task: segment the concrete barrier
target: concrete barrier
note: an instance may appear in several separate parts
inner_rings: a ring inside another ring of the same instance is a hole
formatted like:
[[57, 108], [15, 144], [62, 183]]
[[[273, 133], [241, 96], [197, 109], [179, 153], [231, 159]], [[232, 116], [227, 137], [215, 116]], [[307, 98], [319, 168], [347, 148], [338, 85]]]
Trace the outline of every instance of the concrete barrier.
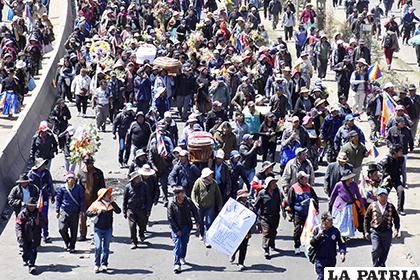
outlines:
[[56, 65], [65, 52], [64, 45], [73, 28], [74, 19], [76, 15], [73, 0], [58, 0], [60, 3], [60, 11], [66, 13], [60, 25], [59, 32], [56, 36], [56, 44], [55, 48], [51, 53], [49, 62], [44, 69], [49, 69], [43, 73], [33, 94], [34, 98], [29, 99], [24, 111], [22, 112], [13, 128], [5, 135], [0, 136], [7, 139], [0, 153], [0, 212], [4, 211], [7, 201], [7, 197], [10, 191], [19, 175], [27, 166], [32, 138], [38, 127], [40, 121], [46, 120], [55, 102], [56, 98], [55, 90], [52, 86], [52, 81], [55, 77], [56, 71]]

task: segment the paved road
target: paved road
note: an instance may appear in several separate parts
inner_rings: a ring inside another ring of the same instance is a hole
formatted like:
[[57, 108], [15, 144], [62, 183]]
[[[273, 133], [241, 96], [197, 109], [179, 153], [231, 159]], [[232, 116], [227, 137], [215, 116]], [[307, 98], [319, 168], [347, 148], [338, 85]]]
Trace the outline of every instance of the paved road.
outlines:
[[[191, 236], [187, 257], [189, 264], [183, 267], [184, 272], [179, 275], [172, 275], [172, 248], [166, 216], [166, 210], [160, 203], [152, 211], [151, 220], [155, 223], [149, 228], [150, 234], [146, 243], [136, 250], [129, 250], [129, 234], [127, 221], [120, 215], [115, 216], [114, 225], [114, 237], [111, 245], [110, 268], [109, 275], [101, 274], [93, 275], [93, 246], [90, 241], [76, 244], [77, 253], [73, 255], [64, 252], [63, 243], [59, 237], [57, 222], [54, 216], [50, 215], [50, 225], [53, 243], [40, 247], [37, 263], [39, 267], [38, 279], [74, 279], [79, 276], [88, 279], [177, 279], [234, 279], [253, 280], [259, 277], [274, 277], [282, 279], [294, 279], [298, 277], [303, 280], [315, 279], [314, 267], [302, 256], [294, 256], [292, 235], [293, 229], [291, 224], [282, 220], [279, 226], [276, 245], [278, 249], [271, 260], [265, 260], [261, 246], [261, 235], [252, 235], [245, 264], [249, 269], [243, 272], [236, 272], [236, 267], [230, 264], [227, 257], [212, 249], [206, 249], [197, 237]], [[417, 252], [420, 230], [418, 223], [419, 213], [417, 199], [420, 187], [419, 180], [415, 178], [420, 166], [420, 149], [416, 150], [410, 157], [408, 165], [408, 181], [411, 187], [407, 192], [407, 216], [402, 219], [402, 237], [394, 242], [388, 262], [388, 266], [419, 266], [419, 252]], [[17, 246], [14, 235], [14, 220], [12, 217], [0, 238], [0, 270], [4, 279], [32, 279], [21, 265], [21, 260], [17, 252]], [[126, 183], [126, 169], [119, 169], [117, 159], [117, 142], [112, 139], [109, 125], [106, 133], [100, 133], [103, 143], [97, 155], [97, 166], [103, 170], [108, 184], [119, 189]], [[357, 238], [350, 241], [347, 262], [338, 266], [370, 266], [370, 244], [361, 239]], [[56, 180], [64, 180], [64, 166], [63, 155], [59, 154], [53, 162], [52, 174]], [[322, 175], [326, 167], [321, 167], [317, 174], [315, 188], [321, 200], [321, 210], [325, 210], [327, 201], [321, 187], [323, 182]], [[74, 125], [86, 125], [94, 122], [93, 111], [89, 109], [89, 119], [74, 118], [70, 121]], [[335, 84], [327, 81], [326, 84], [331, 91], [335, 91]], [[361, 122], [361, 128], [368, 133], [366, 122]], [[391, 201], [396, 202], [396, 193], [391, 193]], [[75, 116], [75, 107], [70, 105], [71, 113]], [[270, 32], [273, 37], [281, 31]], [[327, 79], [331, 80], [333, 76], [330, 72]], [[385, 156], [385, 151], [381, 149], [381, 156]], [[121, 205], [121, 196], [117, 200]], [[335, 102], [333, 94], [331, 102]], [[366, 162], [374, 160], [370, 157]]]

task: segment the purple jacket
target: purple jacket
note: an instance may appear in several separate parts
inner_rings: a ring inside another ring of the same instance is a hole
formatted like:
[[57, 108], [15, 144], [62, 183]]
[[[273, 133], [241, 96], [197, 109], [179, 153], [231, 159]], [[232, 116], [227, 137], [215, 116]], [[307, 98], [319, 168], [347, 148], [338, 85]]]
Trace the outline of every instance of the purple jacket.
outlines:
[[356, 183], [354, 181], [350, 186], [346, 187], [342, 181], [339, 181], [335, 186], [331, 194], [330, 198], [329, 207], [330, 211], [334, 208], [338, 208], [336, 209], [340, 210], [344, 209], [348, 204], [352, 204], [355, 200], [356, 197], [360, 202], [363, 208], [364, 206], [364, 200], [361, 195], [359, 191], [359, 189]]

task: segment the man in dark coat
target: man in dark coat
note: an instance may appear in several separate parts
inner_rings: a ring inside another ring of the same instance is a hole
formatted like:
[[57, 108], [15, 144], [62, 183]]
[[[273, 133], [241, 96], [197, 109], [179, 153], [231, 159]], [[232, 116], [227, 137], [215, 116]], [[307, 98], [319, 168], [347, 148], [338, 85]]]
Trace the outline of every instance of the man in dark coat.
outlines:
[[42, 121], [39, 126], [38, 131], [33, 137], [31, 146], [30, 155], [30, 159], [33, 163], [35, 160], [35, 158], [40, 158], [44, 159], [48, 161], [46, 164], [48, 169], [50, 169], [51, 161], [58, 152], [57, 143], [54, 136], [51, 132], [46, 121]]
[[200, 172], [199, 168], [195, 165], [189, 162], [188, 157], [188, 151], [182, 149], [179, 154], [179, 161], [174, 167], [170, 173], [168, 179], [168, 183], [171, 187], [180, 186], [184, 189], [185, 194], [189, 197], [191, 197], [192, 188], [195, 182], [200, 176]]
[[135, 122], [132, 123], [127, 133], [126, 138], [126, 145], [131, 144], [131, 150], [134, 158], [137, 150], [140, 149], [144, 149], [147, 147], [148, 143], [151, 133], [151, 128], [149, 124], [145, 122], [145, 118], [144, 113], [140, 111], [141, 112], [137, 112]]
[[29, 179], [26, 174], [22, 174], [16, 182], [17, 184], [12, 189], [9, 194], [8, 199], [8, 204], [12, 207], [14, 211], [16, 216], [18, 215], [25, 205], [26, 202], [31, 198], [38, 199], [39, 195], [39, 191], [38, 187], [33, 184], [31, 184]]
[[16, 224], [15, 228], [17, 237], [19, 241], [23, 247], [23, 252], [22, 257], [24, 264], [29, 266], [29, 273], [34, 274], [36, 271], [35, 263], [37, 256], [37, 248], [39, 247], [41, 239], [41, 230], [45, 222], [44, 216], [38, 211], [37, 206], [37, 198], [30, 198], [25, 207], [18, 215], [16, 219]]
[[338, 154], [337, 161], [335, 162], [330, 163], [327, 168], [324, 179], [324, 192], [329, 196], [337, 183], [340, 182], [342, 176], [344, 175], [346, 170], [354, 171], [352, 165], [348, 163], [348, 158], [346, 153], [342, 152]]
[[116, 135], [118, 130], [119, 152], [119, 163], [121, 168], [127, 167], [128, 162], [130, 154], [131, 143], [130, 142], [126, 144], [126, 137], [129, 129], [131, 125], [135, 119], [134, 114], [134, 108], [131, 103], [127, 103], [123, 111], [117, 114], [113, 122], [113, 138], [116, 139]]
[[152, 199], [149, 192], [147, 183], [141, 180], [141, 173], [136, 171], [130, 175], [130, 181], [127, 185], [124, 193], [123, 202], [123, 210], [124, 218], [128, 219], [130, 230], [130, 237], [132, 244], [131, 249], [136, 249], [138, 244], [137, 233], [137, 226], [139, 229], [139, 236], [142, 243], [145, 238], [144, 234], [146, 230], [147, 221], [150, 214], [151, 209], [152, 205]]

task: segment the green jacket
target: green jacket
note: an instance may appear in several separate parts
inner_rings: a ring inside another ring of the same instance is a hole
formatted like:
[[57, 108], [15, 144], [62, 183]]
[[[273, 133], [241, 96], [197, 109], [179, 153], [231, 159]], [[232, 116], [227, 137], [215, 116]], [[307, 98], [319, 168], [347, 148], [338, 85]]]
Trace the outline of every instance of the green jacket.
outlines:
[[198, 178], [194, 184], [192, 191], [191, 198], [195, 205], [199, 208], [221, 208], [223, 204], [222, 197], [220, 190], [218, 186], [214, 180], [209, 186], [206, 186], [202, 178]]
[[366, 148], [363, 144], [359, 143], [357, 147], [355, 148], [354, 149], [350, 142], [348, 142], [342, 147], [341, 152], [345, 152], [349, 160], [349, 162], [348, 163], [353, 165], [353, 168], [357, 168], [361, 166], [364, 158], [368, 156], [368, 152]]

